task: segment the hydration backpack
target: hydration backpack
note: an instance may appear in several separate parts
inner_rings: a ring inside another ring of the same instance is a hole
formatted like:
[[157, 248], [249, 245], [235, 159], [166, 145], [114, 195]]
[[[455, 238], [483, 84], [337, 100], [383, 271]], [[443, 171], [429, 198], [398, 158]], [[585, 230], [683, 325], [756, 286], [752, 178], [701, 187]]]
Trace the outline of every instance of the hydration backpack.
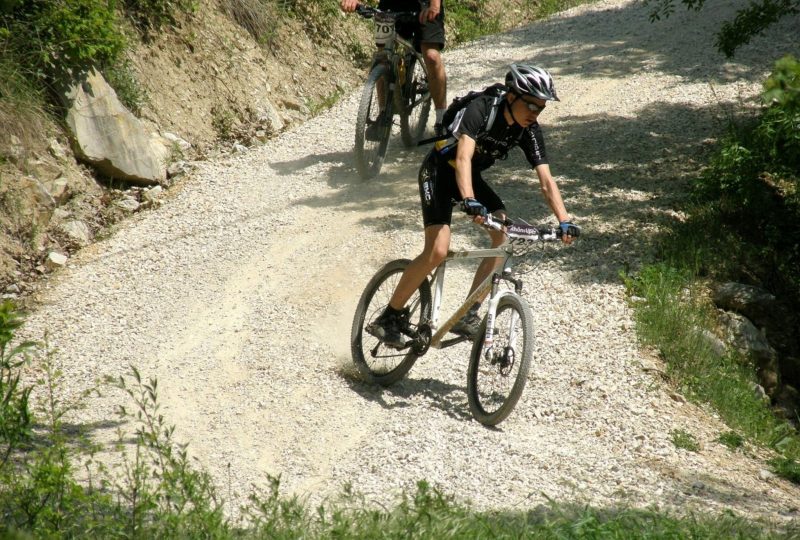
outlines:
[[460, 111], [461, 111], [470, 103], [478, 97], [486, 96], [490, 96], [494, 97], [485, 120], [480, 134], [485, 134], [491, 129], [501, 103], [509, 89], [507, 86], [501, 83], [497, 83], [487, 87], [481, 91], [470, 91], [466, 95], [455, 97], [447, 108], [442, 118], [443, 134], [432, 138], [422, 140], [417, 143], [419, 146], [448, 139], [452, 134], [450, 127]]
[[447, 131], [456, 118], [457, 114], [476, 98], [484, 96], [492, 96], [494, 99], [489, 110], [488, 116], [485, 120], [483, 132], [487, 132], [490, 130], [497, 112], [497, 107], [501, 102], [508, 90], [508, 87], [501, 83], [497, 83], [488, 87], [481, 91], [470, 91], [465, 95], [454, 98], [443, 115], [442, 124]]

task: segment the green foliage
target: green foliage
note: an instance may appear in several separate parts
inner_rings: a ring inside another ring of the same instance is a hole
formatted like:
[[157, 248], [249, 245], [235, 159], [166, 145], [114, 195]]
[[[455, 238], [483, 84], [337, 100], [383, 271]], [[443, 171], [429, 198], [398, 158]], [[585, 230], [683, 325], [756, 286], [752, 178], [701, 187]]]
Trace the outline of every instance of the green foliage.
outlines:
[[681, 429], [677, 429], [670, 432], [671, 441], [676, 448], [684, 449], [693, 452], [699, 452], [700, 447], [695, 438], [691, 433]]
[[138, 116], [141, 114], [142, 108], [148, 103], [148, 95], [137, 79], [129, 61], [126, 59], [117, 62], [103, 70], [103, 74], [106, 80], [115, 91], [121, 103], [133, 113]]
[[123, 9], [135, 26], [146, 35], [163, 27], [175, 24], [177, 20], [175, 16], [179, 13], [192, 13], [196, 10], [195, 0], [121, 0]]
[[770, 465], [773, 467], [773, 471], [780, 476], [796, 484], [800, 484], [800, 463], [793, 459], [785, 458], [777, 458], [770, 461]]
[[106, 0], [55, 0], [47, 2], [36, 2], [32, 0], [24, 0], [9, 14], [0, 17], [0, 26], [6, 29], [13, 49], [32, 73], [45, 78], [67, 71], [79, 72], [94, 66], [99, 66], [116, 61], [126, 44], [124, 37], [117, 29], [117, 22], [113, 4]]
[[124, 457], [123, 478], [115, 486], [129, 509], [128, 528], [133, 534], [151, 538], [180, 537], [224, 537], [228, 529], [216, 491], [208, 474], [194, 469], [191, 465], [185, 445], [178, 444], [173, 440], [174, 426], [168, 425], [160, 410], [156, 378], [144, 383], [138, 370], [132, 367], [130, 378], [120, 377], [115, 385], [132, 399], [135, 409], [129, 412], [126, 407], [120, 405], [118, 411], [122, 420], [130, 420], [136, 423], [134, 448], [131, 456], [125, 446], [125, 435], [120, 431], [118, 448]]
[[[674, 248], [668, 248], [665, 253], [681, 252], [685, 258], [672, 260], [673, 266], [664, 262], [646, 266], [635, 276], [623, 276], [630, 295], [645, 299], [634, 304], [637, 332], [644, 343], [658, 348], [667, 365], [668, 372], [674, 382], [692, 399], [711, 404], [730, 427], [790, 457], [800, 456], [800, 436], [787, 424], [775, 418], [769, 409], [752, 390], [756, 375], [749, 362], [734, 352], [721, 356], [714, 351], [704, 334], [713, 332], [714, 321], [712, 308], [704, 303], [697, 277], [689, 268], [686, 262], [696, 258], [686, 252], [701, 244], [707, 228], [700, 228], [691, 222], [663, 240], [666, 244], [675, 243]], [[687, 241], [694, 234], [697, 238]]]
[[759, 279], [775, 292], [785, 292], [796, 306], [800, 306], [800, 164], [800, 63], [792, 57], [785, 57], [777, 62], [774, 71], [765, 83], [762, 98], [767, 106], [755, 125], [733, 129], [723, 141], [719, 150], [695, 185], [697, 200], [714, 208], [725, 225], [750, 244], [749, 250], [755, 251], [754, 262], [757, 266]]
[[717, 34], [715, 45], [717, 49], [728, 57], [732, 57], [738, 48], [748, 43], [753, 38], [761, 34], [770, 26], [786, 16], [800, 12], [800, 0], [760, 0], [760, 2], [754, 1], [737, 13], [733, 21], [725, 22]]
[[765, 82], [762, 98], [768, 107], [757, 130], [757, 140], [766, 152], [765, 160], [770, 172], [780, 173], [782, 177], [790, 178], [794, 185], [792, 191], [796, 204], [797, 184], [800, 180], [800, 62], [794, 57], [787, 55], [776, 62], [774, 71]]
[[452, 23], [453, 32], [448, 37], [448, 41], [453, 45], [470, 41], [487, 34], [498, 32], [500, 28], [499, 18], [497, 14], [488, 13], [483, 2], [478, 0], [453, 0], [446, 3], [446, 16]]
[[741, 435], [734, 431], [728, 431], [721, 434], [720, 435], [717, 440], [728, 448], [734, 450], [741, 448], [744, 444], [744, 439]]
[[222, 106], [214, 105], [211, 110], [212, 118], [212, 125], [219, 140], [228, 141], [235, 139], [234, 130], [237, 120], [236, 115], [229, 109]]
[[[754, 37], [761, 34], [771, 25], [786, 16], [800, 12], [800, 0], [754, 0], [746, 7], [738, 11], [733, 21], [725, 22], [717, 34], [715, 44], [718, 50], [728, 57], [732, 57], [737, 49], [746, 44]], [[668, 17], [674, 13], [675, 7], [675, 0], [643, 0], [646, 5], [654, 4], [650, 17], [651, 22]], [[705, 0], [679, 0], [690, 10], [698, 11], [705, 5]]]
[[307, 107], [312, 115], [317, 115], [337, 103], [344, 93], [342, 89], [338, 88], [318, 101], [315, 100], [306, 102]]
[[23, 387], [20, 380], [19, 368], [27, 361], [27, 354], [35, 345], [32, 341], [14, 345], [12, 343], [15, 331], [21, 326], [23, 319], [10, 301], [4, 301], [0, 306], [0, 468], [5, 467], [12, 453], [22, 444], [30, 438], [33, 419], [29, 406], [30, 387]]

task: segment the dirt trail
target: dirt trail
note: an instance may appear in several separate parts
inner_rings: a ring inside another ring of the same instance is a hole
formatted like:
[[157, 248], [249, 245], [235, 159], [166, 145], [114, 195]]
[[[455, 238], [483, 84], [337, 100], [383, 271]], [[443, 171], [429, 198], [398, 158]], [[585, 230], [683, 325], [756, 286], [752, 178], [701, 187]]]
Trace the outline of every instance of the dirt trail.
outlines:
[[[468, 346], [433, 352], [419, 361], [407, 380], [386, 391], [363, 384], [352, 373], [348, 344], [351, 316], [361, 290], [377, 267], [390, 258], [414, 256], [421, 244], [416, 177], [421, 151], [403, 151], [396, 137], [380, 179], [361, 184], [350, 162], [357, 95], [351, 96], [309, 123], [247, 153], [219, 162], [207, 162], [158, 209], [138, 215], [105, 241], [75, 257], [44, 294], [42, 307], [28, 319], [26, 333], [36, 336], [48, 330], [71, 393], [88, 387], [98, 376], [123, 374], [132, 363], [147, 377], [158, 377], [163, 409], [179, 438], [217, 479], [233, 513], [254, 485], [266, 485], [266, 474], [282, 474], [284, 489], [317, 500], [337, 494], [346, 481], [375, 501], [387, 501], [422, 477], [481, 507], [527, 507], [552, 498], [605, 506], [654, 504], [670, 508], [733, 511], [776, 519], [796, 519], [800, 488], [765, 474], [763, 462], [751, 454], [732, 453], [714, 440], [726, 429], [712, 414], [671, 397], [647, 352], [639, 350], [618, 274], [621, 268], [636, 268], [650, 247], [648, 238], [684, 188], [681, 180], [696, 171], [708, 138], [723, 129], [727, 111], [751, 99], [774, 58], [799, 46], [790, 37], [799, 20], [788, 20], [743, 50], [735, 62], [725, 62], [712, 49], [712, 32], [733, 9], [708, 7], [701, 16], [681, 13], [658, 25], [648, 23], [646, 6], [618, 0], [581, 7], [525, 29], [485, 39], [447, 54], [451, 96], [501, 78], [509, 61], [530, 61], [552, 69], [562, 101], [548, 108], [542, 119], [552, 165], [569, 208], [584, 228], [586, 237], [570, 249], [546, 249], [521, 265], [536, 268], [524, 278], [536, 319], [537, 350], [528, 388], [513, 415], [496, 430], [485, 429], [470, 418], [464, 392]], [[517, 155], [490, 174], [513, 214], [540, 223], [551, 219], [523, 160]], [[75, 417], [101, 440], [113, 436], [115, 392], [108, 392]], [[449, 303], [458, 301], [470, 278], [470, 268], [458, 267], [448, 274]], [[669, 437], [675, 428], [693, 433], [703, 448], [697, 454], [674, 448]], [[461, 221], [453, 225], [458, 245], [480, 239], [475, 230]]]

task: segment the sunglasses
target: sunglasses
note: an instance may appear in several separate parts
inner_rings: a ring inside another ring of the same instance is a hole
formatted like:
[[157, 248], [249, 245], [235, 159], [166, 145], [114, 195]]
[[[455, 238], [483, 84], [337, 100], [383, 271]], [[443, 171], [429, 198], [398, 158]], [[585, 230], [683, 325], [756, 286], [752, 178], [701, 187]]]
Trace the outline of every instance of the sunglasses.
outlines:
[[531, 112], [538, 113], [542, 112], [546, 107], [546, 104], [541, 106], [535, 103], [531, 102], [528, 101], [522, 98], [520, 98], [522, 101]]

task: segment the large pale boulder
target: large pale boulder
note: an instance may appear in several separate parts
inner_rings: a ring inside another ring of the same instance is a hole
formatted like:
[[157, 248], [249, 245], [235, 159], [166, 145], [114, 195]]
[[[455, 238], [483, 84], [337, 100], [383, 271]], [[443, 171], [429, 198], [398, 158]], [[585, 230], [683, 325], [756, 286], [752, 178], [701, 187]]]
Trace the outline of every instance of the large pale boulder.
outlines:
[[168, 150], [158, 138], [151, 135], [137, 118], [120, 103], [114, 90], [96, 70], [92, 70], [66, 89], [64, 96], [68, 111], [66, 121], [73, 140], [74, 152], [79, 159], [91, 165], [103, 174], [138, 185], [154, 185], [165, 181]]

